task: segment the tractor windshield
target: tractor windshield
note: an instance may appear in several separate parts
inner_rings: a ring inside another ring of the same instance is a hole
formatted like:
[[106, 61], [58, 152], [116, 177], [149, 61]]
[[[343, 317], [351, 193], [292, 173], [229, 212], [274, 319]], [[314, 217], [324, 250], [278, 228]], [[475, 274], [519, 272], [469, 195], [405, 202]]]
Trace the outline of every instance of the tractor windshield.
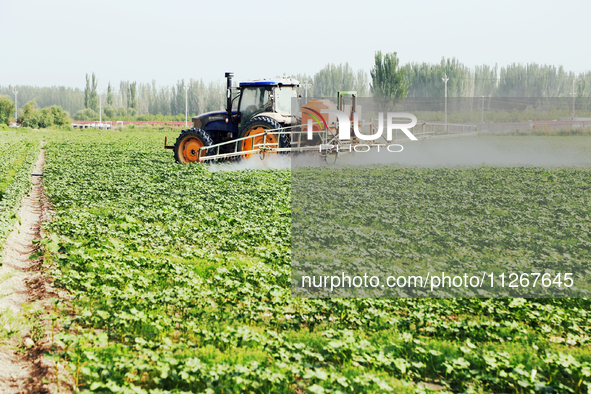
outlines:
[[297, 93], [294, 87], [289, 86], [285, 87], [276, 87], [275, 92], [276, 112], [287, 116], [291, 115], [292, 109], [292, 98], [297, 98]]
[[243, 119], [250, 119], [255, 112], [272, 111], [272, 104], [270, 96], [270, 91], [264, 86], [250, 86], [242, 88], [242, 95], [239, 110]]

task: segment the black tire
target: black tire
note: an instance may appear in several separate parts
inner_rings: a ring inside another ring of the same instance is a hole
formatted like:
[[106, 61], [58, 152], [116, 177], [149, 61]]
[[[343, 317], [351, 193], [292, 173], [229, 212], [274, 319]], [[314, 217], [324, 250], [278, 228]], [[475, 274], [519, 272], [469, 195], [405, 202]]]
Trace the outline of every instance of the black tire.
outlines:
[[[177, 163], [183, 163], [198, 162], [198, 152], [199, 146], [210, 146], [214, 144], [210, 136], [204, 131], [200, 129], [193, 128], [193, 129], [184, 130], [177, 139], [174, 146], [174, 158]], [[213, 148], [205, 150], [207, 156], [213, 154], [214, 150]], [[201, 157], [205, 155], [202, 152]], [[194, 146], [187, 145], [189, 144]]]
[[[263, 116], [256, 116], [246, 123], [246, 124], [241, 130], [239, 134], [239, 138], [247, 136], [252, 129], [255, 128], [261, 127], [268, 130], [278, 129], [282, 127], [277, 121], [271, 118]], [[289, 133], [284, 133], [282, 134], [276, 135], [278, 138], [278, 148], [286, 148], [290, 147], [290, 137]], [[239, 144], [239, 150], [243, 151], [246, 144], [242, 140]]]

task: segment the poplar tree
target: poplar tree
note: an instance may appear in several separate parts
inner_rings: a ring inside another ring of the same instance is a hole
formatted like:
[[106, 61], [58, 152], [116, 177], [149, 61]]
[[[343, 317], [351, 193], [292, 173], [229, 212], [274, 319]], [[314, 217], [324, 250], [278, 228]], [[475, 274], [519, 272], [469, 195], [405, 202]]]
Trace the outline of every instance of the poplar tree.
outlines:
[[408, 84], [405, 78], [404, 70], [400, 67], [396, 52], [383, 54], [378, 50], [375, 55], [375, 62], [374, 66], [370, 72], [372, 82], [370, 86], [371, 91], [374, 97], [407, 97]]
[[88, 74], [86, 74], [86, 85], [84, 95], [84, 102], [85, 108], [89, 108], [95, 111], [99, 110], [98, 109], [98, 103], [97, 86], [98, 80], [93, 71], [92, 75], [92, 79], [89, 78]]
[[109, 105], [113, 105], [113, 101], [112, 88], [110, 82], [108, 83], [107, 96], [107, 104]]

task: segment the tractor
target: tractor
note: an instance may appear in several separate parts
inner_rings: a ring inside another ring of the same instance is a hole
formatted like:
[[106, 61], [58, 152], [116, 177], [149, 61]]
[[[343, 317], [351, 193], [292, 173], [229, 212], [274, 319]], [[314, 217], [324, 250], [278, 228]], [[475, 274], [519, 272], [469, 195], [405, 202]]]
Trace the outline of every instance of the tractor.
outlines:
[[[224, 74], [227, 81], [227, 89], [226, 94], [227, 102], [225, 111], [215, 111], [202, 114], [192, 118], [193, 127], [183, 131], [176, 140], [174, 146], [168, 146], [165, 139], [165, 149], [173, 149], [175, 160], [180, 163], [204, 162], [207, 156], [225, 157], [238, 159], [250, 157], [256, 149], [262, 145], [277, 148], [290, 148], [290, 132], [281, 133], [276, 130], [298, 124], [297, 114], [292, 114], [292, 99], [298, 97], [297, 90], [299, 82], [288, 77], [274, 80], [258, 80], [247, 82], [241, 82], [237, 88], [232, 88], [233, 73], [228, 72]], [[208, 149], [209, 145], [216, 147]], [[268, 130], [274, 131], [268, 134]]]

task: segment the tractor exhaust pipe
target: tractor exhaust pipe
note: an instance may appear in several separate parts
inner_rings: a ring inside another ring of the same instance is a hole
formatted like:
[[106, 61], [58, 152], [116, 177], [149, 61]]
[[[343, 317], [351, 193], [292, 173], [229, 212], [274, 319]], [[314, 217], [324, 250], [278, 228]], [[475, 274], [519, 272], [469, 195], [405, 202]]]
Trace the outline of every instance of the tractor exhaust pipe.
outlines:
[[233, 73], [231, 72], [227, 72], [225, 73], [225, 77], [227, 80], [227, 90], [226, 94], [227, 98], [227, 106], [226, 110], [227, 112], [226, 123], [230, 122], [232, 111], [232, 97], [231, 92]]

